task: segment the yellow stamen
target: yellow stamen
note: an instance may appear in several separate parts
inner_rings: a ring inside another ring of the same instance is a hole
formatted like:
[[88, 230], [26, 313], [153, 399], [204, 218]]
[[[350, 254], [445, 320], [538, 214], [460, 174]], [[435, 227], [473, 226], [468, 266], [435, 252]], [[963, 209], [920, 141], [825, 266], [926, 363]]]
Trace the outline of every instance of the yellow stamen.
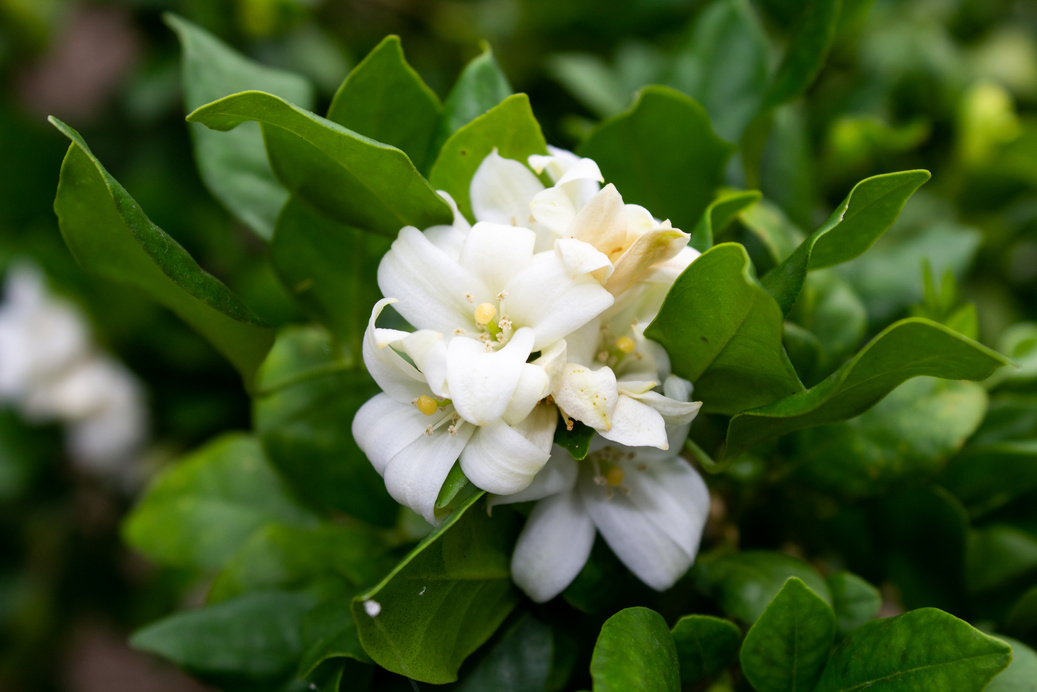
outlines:
[[609, 486], [614, 487], [619, 487], [623, 482], [625, 475], [623, 469], [617, 466], [614, 466], [609, 469], [606, 475], [606, 481]]
[[496, 315], [496, 308], [490, 303], [482, 303], [475, 308], [474, 317], [477, 324], [484, 326], [490, 323]]
[[627, 336], [622, 336], [617, 339], [616, 344], [617, 349], [625, 354], [631, 354], [636, 348], [636, 344], [634, 340]]
[[414, 404], [421, 413], [427, 416], [433, 415], [439, 409], [439, 403], [433, 398], [426, 395], [421, 395], [414, 402]]

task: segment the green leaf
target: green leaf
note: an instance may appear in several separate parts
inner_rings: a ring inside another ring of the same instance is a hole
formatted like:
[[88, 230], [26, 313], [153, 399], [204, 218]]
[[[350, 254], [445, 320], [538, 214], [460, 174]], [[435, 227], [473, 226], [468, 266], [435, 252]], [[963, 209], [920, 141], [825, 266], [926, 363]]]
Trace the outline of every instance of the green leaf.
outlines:
[[310, 504], [327, 509], [332, 509], [380, 526], [393, 526], [399, 507], [384, 488], [384, 483], [352, 437], [351, 422], [360, 405], [379, 391], [367, 373], [359, 368], [350, 354], [344, 353], [320, 329], [313, 327], [292, 327], [282, 331], [258, 378], [261, 392], [253, 401], [253, 421], [269, 459], [298, 494]]
[[656, 612], [646, 608], [637, 607], [625, 609], [609, 618], [603, 625], [595, 646], [591, 662], [591, 672], [594, 692], [679, 692], [681, 685], [680, 665], [673, 639], [664, 619]]
[[680, 665], [682, 687], [686, 687], [714, 677], [736, 660], [742, 640], [742, 634], [736, 625], [727, 620], [705, 615], [689, 615], [681, 618], [671, 630]]
[[452, 687], [451, 692], [483, 692], [494, 690], [505, 692], [543, 692], [547, 683], [553, 656], [553, 640], [551, 628], [527, 614], [515, 624], [471, 671], [456, 686]]
[[644, 206], [657, 218], [670, 219], [675, 227], [691, 230], [705, 211], [721, 182], [724, 166], [734, 148], [716, 136], [704, 109], [691, 98], [666, 87], [650, 86], [643, 90], [631, 109], [600, 124], [588, 137], [580, 148], [580, 154], [596, 160], [606, 181], [614, 183], [626, 202]]
[[976, 515], [985, 514], [1006, 505], [1011, 501], [1037, 489], [1037, 440], [1030, 439], [1024, 441], [969, 447], [949, 464], [940, 482]]
[[699, 221], [691, 232], [691, 237], [688, 244], [700, 252], [704, 252], [713, 246], [715, 237], [743, 211], [759, 202], [762, 197], [761, 192], [754, 190], [723, 190], [717, 196], [707, 207]]
[[383, 540], [367, 528], [326, 524], [308, 528], [271, 523], [256, 531], [216, 576], [208, 595], [209, 602], [224, 601], [252, 591], [269, 590], [303, 590], [325, 582], [361, 587], [373, 582], [390, 566], [384, 558], [387, 548]]
[[363, 61], [352, 70], [335, 95], [327, 115], [328, 119], [371, 139], [394, 146], [406, 153], [417, 168], [423, 170], [433, 137], [439, 124], [442, 106], [438, 98], [405, 59], [399, 37], [389, 35], [365, 57]]
[[442, 684], [456, 680], [458, 668], [465, 659], [491, 636], [518, 602], [519, 596], [510, 579], [510, 559], [516, 530], [514, 514], [498, 510], [491, 519], [480, 501], [484, 493], [477, 493], [457, 509], [398, 564], [380, 584], [353, 599], [352, 610], [364, 648], [374, 661], [388, 670], [423, 682]]
[[803, 388], [782, 346], [783, 315], [774, 300], [756, 281], [748, 255], [740, 244], [726, 243], [714, 247], [696, 259], [678, 279], [668, 293], [658, 315], [645, 331], [645, 336], [661, 344], [668, 352], [675, 373], [695, 383], [696, 397], [701, 399], [706, 412], [733, 414], [800, 392]]
[[954, 690], [958, 692], [980, 692], [994, 676], [1008, 665], [1012, 652], [1008, 645], [973, 628], [967, 623], [939, 610], [923, 608], [899, 616], [865, 623], [834, 649], [815, 692], [847, 692], [866, 689], [870, 692], [896, 692], [914, 690]]
[[[190, 127], [195, 159], [203, 181], [214, 197], [261, 238], [268, 240], [272, 237], [277, 216], [289, 195], [275, 177], [266, 154], [259, 125], [249, 125], [225, 136], [199, 127]], [[203, 105], [232, 94], [250, 90], [258, 90], [272, 93], [303, 108], [310, 108], [314, 100], [314, 89], [307, 79], [300, 75], [257, 64], [233, 50], [206, 31], [175, 14], [165, 13], [162, 18], [178, 35], [183, 51], [182, 80], [185, 107], [188, 113]]]
[[333, 658], [347, 658], [363, 663], [373, 662], [361, 646], [357, 629], [353, 617], [350, 600], [337, 600], [321, 603], [306, 614], [302, 622], [302, 636], [303, 652], [300, 664], [298, 678], [309, 675], [322, 663]]
[[724, 611], [748, 623], [754, 623], [790, 577], [797, 577], [826, 602], [831, 603], [831, 594], [824, 580], [807, 564], [795, 558], [779, 553], [759, 551], [745, 551], [734, 553], [715, 553], [700, 556], [692, 569], [692, 579], [699, 590], [717, 601]]
[[1014, 604], [1005, 619], [1005, 629], [1021, 636], [1027, 636], [1037, 630], [1037, 585], [1025, 592]]
[[260, 122], [273, 170], [283, 185], [293, 194], [337, 221], [394, 237], [402, 226], [412, 225], [421, 228], [451, 222], [452, 216], [448, 205], [432, 188], [402, 151], [359, 135], [337, 124], [291, 104], [272, 94], [250, 91], [226, 97], [197, 109], [188, 116], [188, 122], [199, 122], [214, 130], [227, 131], [249, 121]]
[[817, 361], [809, 372], [799, 371], [804, 383], [814, 384], [829, 375], [855, 351], [867, 332], [868, 318], [866, 310], [860, 299], [849, 285], [835, 270], [827, 269], [808, 274], [801, 293], [788, 319], [807, 329], [815, 337], [820, 348]]
[[250, 594], [231, 601], [175, 614], [135, 632], [129, 642], [133, 648], [162, 656], [194, 674], [220, 684], [235, 683], [286, 681], [294, 669], [301, 650], [301, 636], [300, 625], [304, 615], [313, 605], [311, 597], [306, 594], [275, 592]]
[[987, 385], [994, 387], [1007, 384], [1012, 385], [1028, 385], [1037, 379], [1037, 324], [1030, 322], [1022, 322], [1010, 326], [1002, 333], [998, 340], [998, 350], [1015, 361], [1017, 367], [1004, 369], [996, 374]]
[[990, 592], [1010, 588], [1019, 584], [1027, 586], [1033, 582], [1032, 578], [1037, 571], [1037, 536], [1010, 526], [995, 525], [971, 530], [968, 538], [966, 558], [966, 583], [973, 593]]
[[471, 61], [464, 69], [444, 102], [439, 130], [429, 152], [429, 158], [434, 159], [444, 144], [457, 130], [486, 113], [512, 95], [512, 89], [506, 77], [502, 71], [488, 44], [484, 44], [482, 53]]
[[985, 692], [1037, 692], [1037, 652], [1020, 641], [997, 634], [997, 638], [1010, 645], [1012, 649], [1012, 661], [1004, 671], [995, 677], [991, 683], [985, 688]]
[[568, 429], [566, 425], [558, 425], [555, 430], [553, 443], [565, 448], [575, 460], [582, 460], [587, 456], [590, 442], [594, 434], [595, 430], [574, 419], [572, 431]]
[[220, 567], [261, 527], [274, 521], [302, 527], [314, 526], [317, 522], [315, 517], [297, 504], [266, 460], [258, 443], [253, 437], [242, 434], [229, 434], [210, 442], [161, 474], [154, 482], [128, 517], [123, 527], [124, 538], [134, 548], [160, 564], [209, 570]]
[[758, 692], [810, 692], [816, 685], [835, 639], [836, 621], [831, 607], [796, 577], [790, 577], [786, 583], [746, 634], [740, 653], [741, 668], [746, 678]]
[[437, 516], [451, 512], [454, 505], [462, 503], [472, 493], [478, 491], [465, 475], [459, 462], [455, 462], [441, 488], [435, 504], [434, 510]]
[[54, 117], [49, 121], [72, 141], [64, 160], [54, 206], [64, 240], [79, 264], [91, 273], [130, 285], [170, 309], [202, 335], [239, 370], [248, 386], [256, 369], [271, 346], [273, 335], [224, 284], [200, 268], [193, 258], [173, 239], [152, 223], [123, 187], [103, 167], [77, 132]]
[[797, 446], [802, 451], [796, 461], [798, 478], [816, 487], [850, 496], [866, 496], [881, 493], [896, 484], [915, 482], [933, 477], [960, 448], [982, 421], [987, 407], [987, 394], [980, 384], [924, 377], [906, 381], [870, 409], [850, 420], [809, 429], [799, 435]]
[[892, 325], [879, 334], [852, 359], [829, 377], [814, 387], [754, 410], [739, 414], [732, 419], [727, 434], [727, 455], [738, 455], [765, 440], [799, 429], [850, 418], [867, 410], [903, 382], [913, 377], [928, 376], [950, 379], [982, 380], [1007, 361], [999, 354], [938, 324], [918, 318], [908, 318]]
[[270, 251], [270, 260], [279, 278], [309, 316], [325, 325], [333, 334], [347, 344], [352, 352], [359, 353], [373, 304], [381, 297], [377, 284], [376, 274], [379, 260], [392, 244], [390, 240], [334, 221], [293, 198], [286, 205], [278, 220]]
[[856, 575], [849, 572], [839, 572], [829, 576], [826, 580], [832, 594], [833, 608], [836, 618], [837, 634], [842, 638], [877, 615], [882, 603], [881, 595], [878, 589]]
[[763, 103], [763, 109], [772, 108], [801, 94], [813, 81], [819, 72], [835, 37], [841, 6], [841, 0], [811, 0], [800, 16], [799, 22], [788, 42], [788, 48], [777, 71], [772, 78]]
[[912, 194], [931, 177], [928, 171], [914, 170], [875, 176], [859, 182], [824, 224], [808, 237], [789, 257], [763, 278], [763, 284], [776, 298], [784, 313], [788, 314], [797, 298], [809, 269], [820, 269], [848, 261], [862, 254], [891, 226]]
[[429, 179], [434, 188], [448, 192], [457, 204], [459, 209], [468, 219], [473, 220], [470, 197], [470, 188], [472, 177], [485, 157], [496, 148], [500, 156], [525, 163], [530, 155], [547, 153], [546, 142], [525, 94], [517, 94], [508, 98], [454, 132], [442, 147], [430, 171]]

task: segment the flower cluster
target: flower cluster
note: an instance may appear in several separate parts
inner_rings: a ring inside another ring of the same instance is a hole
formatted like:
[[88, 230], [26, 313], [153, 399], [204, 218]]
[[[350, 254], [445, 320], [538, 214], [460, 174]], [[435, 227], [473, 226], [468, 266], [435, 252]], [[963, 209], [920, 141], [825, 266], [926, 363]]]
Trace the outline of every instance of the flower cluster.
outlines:
[[118, 361], [96, 348], [83, 315], [74, 306], [51, 295], [38, 268], [27, 263], [9, 268], [4, 288], [4, 300], [0, 307], [0, 404], [14, 404], [23, 417], [32, 422], [60, 422], [66, 426], [68, 452], [72, 460], [87, 469], [119, 477], [145, 440], [148, 426], [144, 392], [138, 380]]
[[[473, 226], [454, 208], [454, 223], [427, 229], [403, 228], [378, 268], [378, 283], [385, 298], [375, 305], [364, 340], [363, 360], [383, 392], [364, 404], [353, 421], [353, 436], [382, 476], [391, 495], [434, 524], [438, 494], [456, 460], [472, 484], [492, 494], [491, 503], [539, 500], [517, 544], [513, 564], [514, 580], [533, 598], [544, 601], [558, 594], [583, 568], [597, 530], [634, 573], [654, 588], [666, 589], [692, 564], [708, 509], [708, 494], [699, 475], [677, 455], [701, 403], [691, 401], [692, 384], [671, 374], [666, 351], [642, 335], [675, 279], [697, 256], [684, 233], [639, 206], [625, 203], [613, 184], [605, 185], [596, 162], [554, 149], [523, 164], [491, 152], [478, 167], [470, 186]], [[595, 430], [588, 459], [578, 462], [553, 442], [557, 426], [577, 422]], [[415, 332], [378, 327], [375, 322], [390, 303]]]

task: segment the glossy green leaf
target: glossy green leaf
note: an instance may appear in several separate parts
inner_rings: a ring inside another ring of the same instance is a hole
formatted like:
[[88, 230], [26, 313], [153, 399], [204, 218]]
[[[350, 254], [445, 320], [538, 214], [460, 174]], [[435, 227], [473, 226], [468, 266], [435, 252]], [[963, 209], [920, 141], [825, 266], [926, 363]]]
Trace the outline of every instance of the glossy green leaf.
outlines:
[[299, 677], [309, 675], [322, 663], [328, 660], [338, 658], [348, 658], [361, 663], [372, 663], [371, 659], [363, 649], [353, 617], [350, 600], [335, 600], [319, 604], [307, 613], [302, 621], [302, 655], [299, 667]]
[[671, 630], [680, 665], [682, 687], [686, 687], [714, 677], [737, 659], [742, 640], [742, 632], [730, 621], [715, 617], [703, 615], [689, 615], [681, 618]]
[[77, 132], [55, 118], [49, 121], [72, 141], [64, 160], [54, 206], [64, 240], [79, 264], [91, 273], [130, 285], [170, 309], [202, 335], [236, 367], [248, 384], [272, 342], [273, 335], [223, 283], [203, 270], [177, 242], [152, 223], [129, 194], [103, 167]]
[[591, 662], [591, 672], [594, 692], [678, 692], [681, 688], [681, 675], [677, 651], [669, 629], [661, 615], [647, 608], [637, 607], [625, 609], [609, 618], [603, 625], [595, 646]]
[[393, 236], [404, 226], [411, 225], [421, 228], [452, 221], [450, 208], [422, 176], [402, 151], [359, 135], [337, 124], [291, 104], [272, 94], [251, 91], [229, 96], [199, 108], [188, 116], [188, 122], [199, 122], [214, 130], [228, 131], [246, 122], [255, 121], [261, 124], [268, 154], [277, 177], [291, 193], [337, 221]]
[[160, 564], [209, 570], [220, 567], [258, 530], [266, 524], [277, 522], [303, 527], [315, 526], [318, 520], [290, 496], [285, 485], [270, 466], [255, 438], [241, 434], [229, 434], [206, 445], [164, 472], [157, 478], [128, 517], [123, 527], [124, 538], [134, 548]]
[[439, 684], [455, 681], [460, 664], [493, 634], [520, 599], [510, 579], [510, 561], [514, 538], [517, 534], [514, 514], [498, 509], [491, 519], [481, 501], [483, 493], [477, 493], [457, 509], [398, 564], [382, 582], [353, 600], [352, 610], [364, 648], [374, 661], [388, 670], [424, 682]]
[[983, 419], [987, 406], [986, 392], [980, 384], [924, 377], [906, 381], [870, 409], [850, 420], [805, 430], [797, 437], [799, 449], [803, 450], [796, 461], [798, 478], [821, 489], [851, 496], [867, 496], [883, 492], [894, 484], [915, 482], [933, 477], [942, 469], [950, 456], [957, 452]]
[[792, 309], [809, 269], [820, 269], [849, 261], [866, 251], [893, 223], [912, 194], [931, 177], [928, 171], [914, 170], [875, 176], [859, 182], [825, 223], [813, 233], [779, 266], [764, 276], [762, 283], [775, 297], [786, 315]]
[[450, 692], [482, 692], [494, 690], [501, 692], [542, 692], [547, 684], [553, 654], [552, 629], [527, 614], [515, 624], [459, 683], [451, 688]]
[[258, 378], [261, 394], [253, 401], [253, 421], [268, 457], [302, 499], [318, 507], [336, 510], [376, 525], [392, 526], [399, 507], [385, 489], [383, 481], [354, 441], [350, 424], [358, 408], [379, 390], [368, 375], [320, 329], [315, 327], [292, 327], [282, 331]]
[[471, 179], [484, 158], [496, 148], [500, 156], [525, 163], [530, 155], [547, 153], [546, 142], [530, 106], [528, 95], [517, 94], [508, 98], [454, 132], [442, 147], [430, 171], [429, 180], [436, 189], [448, 192], [457, 204], [460, 211], [469, 219], [473, 219], [470, 197]]
[[831, 594], [825, 581], [807, 564], [795, 558], [780, 553], [759, 551], [745, 551], [733, 553], [714, 553], [700, 556], [692, 569], [692, 579], [699, 590], [716, 600], [724, 611], [748, 623], [754, 623], [790, 577], [797, 577], [826, 602], [831, 604]]
[[439, 130], [433, 142], [428, 155], [433, 161], [445, 142], [459, 129], [489, 111], [512, 95], [511, 87], [492, 52], [488, 44], [484, 44], [482, 53], [471, 61], [462, 72], [444, 102]]
[[824, 667], [835, 638], [836, 622], [832, 608], [798, 578], [791, 576], [747, 633], [740, 651], [741, 668], [746, 678], [758, 692], [811, 692], [816, 684]]
[[606, 182], [614, 183], [626, 202], [645, 206], [656, 218], [672, 220], [674, 227], [692, 230], [708, 206], [721, 182], [724, 167], [733, 147], [717, 137], [703, 108], [691, 98], [666, 87], [652, 86], [644, 89], [630, 110], [604, 122], [592, 131], [579, 150], [580, 154], [593, 159], [598, 163]]
[[238, 684], [286, 681], [294, 670], [301, 651], [301, 624], [303, 617], [313, 604], [309, 595], [274, 591], [250, 594], [237, 599], [175, 614], [135, 632], [130, 639], [130, 645], [139, 650], [159, 655], [203, 678], [221, 684], [233, 682]]
[[566, 425], [558, 425], [555, 430], [554, 443], [566, 449], [575, 460], [582, 460], [587, 456], [591, 439], [594, 434], [595, 430], [578, 421], [573, 421], [573, 429], [569, 430]]
[[839, 572], [829, 576], [826, 580], [831, 592], [833, 609], [835, 613], [838, 637], [842, 638], [877, 615], [882, 603], [881, 595], [878, 589], [856, 575], [849, 572]]
[[841, 0], [810, 0], [802, 11], [796, 28], [788, 41], [788, 47], [776, 72], [772, 78], [763, 103], [763, 108], [772, 108], [801, 94], [813, 81], [822, 67], [836, 34], [841, 4]]
[[399, 37], [389, 35], [377, 46], [352, 70], [335, 95], [327, 115], [328, 119], [364, 136], [393, 146], [404, 151], [419, 170], [423, 170], [433, 137], [439, 125], [442, 106], [438, 98], [405, 59]]
[[824, 381], [808, 390], [734, 417], [727, 432], [727, 455], [736, 455], [746, 451], [758, 443], [795, 430], [851, 418], [871, 407], [904, 381], [919, 376], [976, 380], [984, 379], [1007, 361], [999, 354], [938, 324], [917, 318], [908, 318], [892, 325], [879, 334], [853, 358]]
[[762, 196], [760, 192], [755, 190], [724, 190], [709, 204], [699, 221], [691, 232], [691, 237], [688, 244], [703, 253], [714, 245], [715, 236], [723, 231], [726, 226], [731, 223], [738, 214], [759, 202]]
[[985, 688], [985, 692], [1037, 692], [1037, 652], [1022, 642], [997, 634], [997, 638], [1012, 646], [1012, 661], [1006, 669], [995, 677], [993, 681]]
[[980, 692], [994, 676], [1008, 665], [1012, 652], [1008, 645], [975, 629], [965, 622], [947, 613], [931, 608], [923, 608], [898, 616], [866, 623], [855, 631], [834, 649], [815, 692], [847, 692], [866, 689], [870, 692], [896, 692], [914, 690], [954, 690], [958, 692]]
[[656, 319], [646, 328], [645, 335], [661, 344], [669, 353], [674, 373], [695, 383], [695, 396], [703, 401], [703, 411], [730, 414], [757, 407], [802, 391], [802, 386], [782, 346], [783, 319], [777, 303], [756, 281], [748, 255], [742, 245], [727, 243], [714, 247], [695, 260], [670, 289]]
[[1003, 506], [1015, 499], [1037, 489], [1037, 441], [1031, 440], [979, 446], [971, 446], [949, 464], [940, 482], [975, 514], [983, 514]]
[[223, 567], [214, 580], [208, 596], [210, 602], [224, 601], [252, 591], [269, 590], [301, 590], [329, 582], [333, 585], [361, 587], [373, 582], [389, 567], [386, 558], [387, 547], [382, 539], [370, 530], [359, 526], [344, 526], [328, 524], [304, 528], [279, 524], [270, 524], [256, 531]]
[[359, 353], [372, 306], [381, 296], [377, 286], [376, 274], [379, 260], [392, 244], [390, 240], [334, 221], [296, 199], [290, 199], [279, 218], [270, 250], [271, 262], [279, 278], [309, 316], [323, 324], [354, 352]]
[[[233, 214], [262, 238], [268, 240], [272, 237], [277, 216], [288, 197], [288, 193], [276, 179], [266, 155], [259, 125], [251, 124], [224, 135], [199, 127], [190, 127], [195, 159], [203, 181], [212, 194]], [[274, 94], [302, 108], [311, 108], [314, 100], [314, 89], [307, 79], [300, 75], [260, 65], [233, 50], [207, 31], [176, 15], [167, 12], [163, 19], [178, 35], [183, 51], [182, 80], [185, 107], [188, 112], [229, 95], [250, 90], [259, 90]]]

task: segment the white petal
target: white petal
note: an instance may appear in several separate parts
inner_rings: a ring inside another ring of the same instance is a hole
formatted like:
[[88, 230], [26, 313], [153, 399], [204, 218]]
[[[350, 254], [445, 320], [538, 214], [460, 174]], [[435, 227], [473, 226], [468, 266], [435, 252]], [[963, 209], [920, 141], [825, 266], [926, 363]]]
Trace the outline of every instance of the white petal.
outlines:
[[614, 186], [610, 183], [588, 201], [578, 214], [569, 227], [568, 234], [577, 239], [589, 243], [612, 259], [618, 257], [626, 247], [627, 237], [627, 220], [622, 198]]
[[453, 218], [452, 226], [460, 231], [465, 232], [470, 229], [471, 226], [468, 221], [459, 210], [456, 202], [448, 192], [441, 190], [436, 190], [437, 194], [446, 201], [452, 212]]
[[595, 318], [579, 329], [566, 336], [565, 341], [567, 345], [566, 352], [566, 357], [569, 362], [585, 365], [593, 364], [600, 350], [601, 332], [602, 323], [600, 319]]
[[530, 209], [529, 204], [533, 197], [545, 187], [523, 163], [501, 157], [495, 148], [482, 162], [476, 171], [471, 182], [470, 193], [473, 214], [477, 221], [488, 221], [508, 225], [525, 225], [529, 223]]
[[663, 392], [665, 396], [678, 401], [690, 401], [694, 388], [692, 382], [675, 375], [668, 375], [663, 382]]
[[672, 399], [656, 392], [651, 391], [641, 394], [629, 395], [635, 400], [650, 407], [661, 414], [667, 425], [683, 425], [688, 424], [695, 418], [703, 402], [683, 402]]
[[524, 491], [549, 459], [550, 453], [501, 420], [489, 425], [479, 427], [460, 455], [461, 467], [467, 477], [476, 487], [498, 495], [508, 495]]
[[512, 576], [517, 585], [536, 602], [546, 602], [561, 593], [577, 576], [589, 557], [595, 534], [594, 526], [575, 493], [562, 493], [541, 501], [533, 509], [518, 539], [512, 559]]
[[559, 237], [565, 237], [572, 222], [576, 216], [577, 212], [572, 199], [562, 188], [551, 187], [537, 194], [531, 201], [530, 210], [534, 219]]
[[613, 267], [607, 256], [588, 243], [570, 238], [560, 239], [555, 242], [555, 251], [565, 266], [570, 277], [574, 279], [581, 276], [589, 274], [600, 283], [604, 283], [611, 275], [613, 271]]
[[378, 284], [384, 295], [397, 297], [400, 301], [396, 309], [408, 322], [417, 328], [430, 328], [450, 335], [457, 328], [476, 330], [472, 305], [466, 298], [466, 294], [471, 295], [476, 303], [491, 299], [493, 294], [480, 279], [452, 259], [414, 227], [404, 227], [378, 267]]
[[460, 263], [481, 279], [487, 287], [491, 288], [504, 285], [510, 278], [528, 265], [532, 258], [536, 235], [531, 229], [481, 222], [476, 224], [469, 233], [461, 252]]
[[454, 337], [447, 346], [447, 377], [453, 404], [463, 419], [477, 425], [485, 425], [495, 421], [503, 416], [517, 387], [533, 343], [533, 332], [527, 328], [522, 328], [515, 333], [504, 347], [496, 351], [486, 352], [483, 342], [465, 337]]
[[397, 401], [385, 394], [378, 394], [361, 406], [352, 422], [352, 434], [358, 445], [368, 458], [378, 473], [384, 475], [385, 468], [393, 457], [410, 444], [424, 435], [427, 426], [436, 422], [442, 417], [449, 414], [442, 413], [438, 416], [425, 416], [413, 405]]
[[445, 255], [454, 261], [459, 261], [461, 249], [467, 237], [468, 229], [463, 230], [455, 226], [439, 225], [441, 226], [434, 226], [424, 230], [425, 237], [434, 245], [443, 251]]
[[612, 424], [611, 429], [598, 431], [602, 437], [630, 447], [654, 447], [665, 450], [669, 445], [663, 416], [653, 408], [625, 394], [620, 394], [611, 420]]
[[579, 468], [579, 464], [571, 455], [569, 451], [555, 444], [552, 448], [550, 458], [541, 470], [537, 473], [532, 482], [526, 489], [518, 493], [505, 496], [491, 495], [488, 500], [488, 505], [492, 507], [498, 505], [540, 500], [547, 497], [561, 493], [567, 493], [573, 489], [577, 480]]
[[687, 243], [690, 235], [680, 230], [662, 226], [647, 231], [635, 238], [618, 258], [614, 258], [615, 272], [605, 286], [612, 292], [617, 295], [625, 290], [635, 282], [644, 280], [652, 266], [676, 256]]
[[444, 482], [451, 468], [475, 430], [471, 425], [459, 424], [456, 428], [456, 435], [450, 435], [445, 425], [429, 436], [423, 434], [394, 455], [385, 467], [384, 476], [387, 490], [398, 501], [420, 514], [430, 523], [436, 524], [435, 503]]
[[685, 246], [673, 258], [654, 264], [642, 280], [648, 282], [665, 284], [670, 287], [691, 263], [700, 256], [700, 252], [689, 246]]
[[502, 303], [502, 311], [506, 312], [514, 324], [533, 328], [536, 334], [533, 350], [539, 350], [565, 337], [571, 332], [584, 325], [612, 304], [614, 298], [594, 278], [585, 275], [574, 280], [569, 277], [565, 267], [554, 253], [540, 253], [534, 257], [530, 265], [508, 282], [504, 288], [507, 296]]
[[573, 181], [592, 180], [590, 181], [604, 182], [604, 179], [596, 162], [591, 159], [585, 158], [580, 158], [566, 169], [565, 173], [561, 177], [557, 179], [557, 185], [564, 185]]
[[550, 393], [551, 381], [546, 369], [538, 364], [525, 363], [522, 368], [517, 385], [503, 416], [504, 421], [511, 425], [518, 424], [529, 416], [538, 402]]
[[429, 393], [429, 389], [422, 374], [417, 370], [389, 345], [390, 341], [386, 341], [387, 335], [393, 335], [402, 340], [408, 333], [391, 330], [383, 330], [375, 328], [375, 321], [386, 306], [398, 302], [390, 297], [377, 302], [372, 310], [362, 347], [364, 363], [372, 377], [381, 389], [398, 401], [407, 402], [418, 396]]
[[704, 482], [697, 472], [681, 459], [674, 459], [671, 463], [651, 465], [645, 471], [627, 470], [624, 482], [630, 493], [613, 492], [611, 498], [605, 498], [606, 489], [595, 484], [589, 474], [579, 480], [578, 493], [598, 529], [615, 554], [631, 571], [652, 588], [662, 591], [672, 586], [687, 570], [694, 561], [709, 510], [709, 494]]
[[589, 367], [570, 362], [563, 368], [552, 389], [552, 396], [559, 407], [569, 416], [599, 431], [605, 431], [613, 426], [619, 398], [616, 377], [610, 368], [602, 367], [594, 370]]
[[447, 350], [443, 335], [432, 330], [419, 330], [404, 337], [400, 342], [401, 349], [412, 359], [427, 383], [433, 394], [439, 397], [449, 398], [449, 392], [446, 385], [446, 358]]

